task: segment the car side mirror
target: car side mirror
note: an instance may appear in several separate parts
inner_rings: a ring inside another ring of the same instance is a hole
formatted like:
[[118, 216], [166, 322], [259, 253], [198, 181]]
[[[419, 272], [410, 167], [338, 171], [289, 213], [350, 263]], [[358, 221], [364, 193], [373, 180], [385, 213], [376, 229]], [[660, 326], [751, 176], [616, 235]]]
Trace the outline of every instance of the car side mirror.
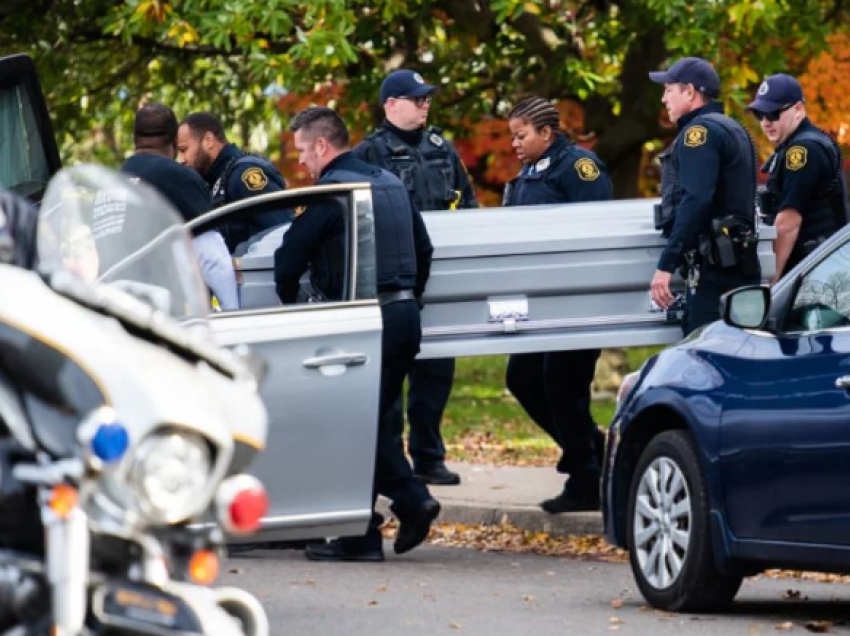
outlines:
[[751, 286], [735, 289], [721, 296], [721, 312], [723, 320], [726, 324], [743, 329], [762, 329], [767, 319], [771, 302], [771, 294], [769, 286]]

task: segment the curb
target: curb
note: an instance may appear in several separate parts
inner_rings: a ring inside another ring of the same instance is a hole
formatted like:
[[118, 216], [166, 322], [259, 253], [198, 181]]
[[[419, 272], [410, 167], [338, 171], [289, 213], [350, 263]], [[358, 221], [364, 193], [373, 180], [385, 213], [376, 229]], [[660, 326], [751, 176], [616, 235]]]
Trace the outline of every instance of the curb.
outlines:
[[[535, 506], [485, 506], [453, 502], [440, 499], [442, 508], [437, 521], [441, 523], [453, 524], [498, 526], [508, 523], [519, 529], [532, 532], [544, 532], [554, 537], [567, 537], [571, 535], [601, 534], [603, 527], [601, 512], [587, 512], [552, 515], [544, 512]], [[381, 499], [378, 503], [378, 511], [385, 515], [390, 515], [387, 500]]]
[[544, 512], [535, 506], [510, 506], [488, 507], [450, 502], [444, 502], [438, 521], [442, 523], [450, 523], [468, 525], [501, 525], [508, 523], [522, 530], [534, 532], [544, 532], [554, 537], [566, 537], [570, 535], [601, 534], [603, 527], [601, 512], [586, 512], [552, 515]]

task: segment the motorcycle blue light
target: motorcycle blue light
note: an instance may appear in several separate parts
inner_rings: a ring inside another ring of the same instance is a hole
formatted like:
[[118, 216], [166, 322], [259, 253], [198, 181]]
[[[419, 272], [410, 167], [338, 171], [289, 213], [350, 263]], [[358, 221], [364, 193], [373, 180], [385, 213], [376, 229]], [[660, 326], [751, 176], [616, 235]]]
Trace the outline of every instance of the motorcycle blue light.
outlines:
[[109, 463], [119, 460], [125, 453], [129, 445], [129, 437], [125, 428], [120, 423], [109, 423], [107, 424], [101, 424], [91, 440], [91, 449], [94, 455], [104, 462]]

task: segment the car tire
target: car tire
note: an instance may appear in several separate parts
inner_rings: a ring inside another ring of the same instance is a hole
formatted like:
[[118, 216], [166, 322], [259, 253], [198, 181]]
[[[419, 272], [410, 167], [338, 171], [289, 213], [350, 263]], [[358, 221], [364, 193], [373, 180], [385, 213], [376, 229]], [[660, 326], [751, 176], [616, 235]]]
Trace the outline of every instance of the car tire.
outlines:
[[627, 529], [631, 568], [643, 596], [654, 607], [670, 611], [712, 611], [721, 609], [731, 603], [741, 585], [742, 577], [723, 574], [716, 569], [712, 546], [707, 488], [693, 439], [687, 431], [673, 430], [664, 432], [652, 439], [641, 455], [630, 490], [628, 506]]

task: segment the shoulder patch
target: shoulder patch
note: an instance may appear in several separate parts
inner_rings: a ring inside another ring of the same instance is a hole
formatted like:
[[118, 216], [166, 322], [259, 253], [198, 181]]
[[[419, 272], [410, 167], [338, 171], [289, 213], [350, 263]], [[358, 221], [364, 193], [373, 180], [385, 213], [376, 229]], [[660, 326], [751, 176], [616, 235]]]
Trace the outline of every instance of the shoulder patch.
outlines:
[[256, 191], [262, 190], [268, 184], [268, 178], [260, 167], [251, 167], [243, 172], [241, 178], [243, 182], [249, 190]]
[[797, 145], [790, 147], [786, 153], [786, 159], [785, 163], [788, 170], [797, 171], [803, 168], [807, 163], [807, 158], [808, 150], [803, 146]]
[[585, 181], [595, 181], [600, 175], [600, 170], [592, 159], [586, 157], [580, 159], [575, 162], [574, 166], [580, 178]]
[[708, 130], [703, 126], [697, 125], [690, 128], [686, 131], [684, 145], [688, 147], [698, 147], [705, 144], [707, 140]]

